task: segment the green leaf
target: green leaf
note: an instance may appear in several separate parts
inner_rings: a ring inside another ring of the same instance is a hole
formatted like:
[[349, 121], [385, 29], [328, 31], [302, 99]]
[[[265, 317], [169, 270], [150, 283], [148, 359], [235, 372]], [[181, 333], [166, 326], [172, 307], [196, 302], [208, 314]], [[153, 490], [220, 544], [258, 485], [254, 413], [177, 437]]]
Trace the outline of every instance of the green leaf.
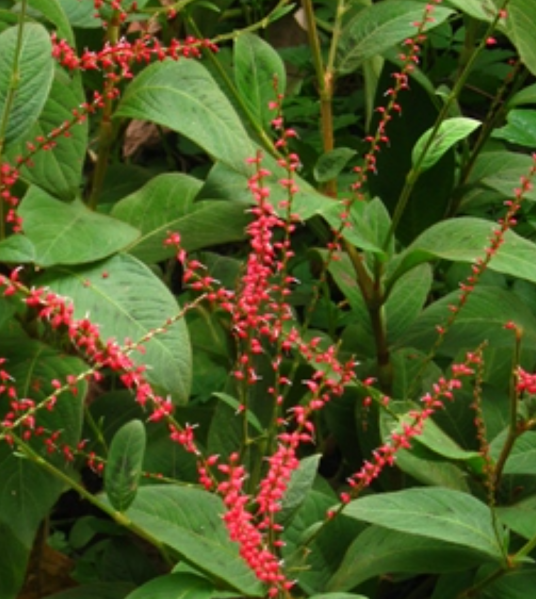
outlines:
[[511, 143], [522, 146], [533, 148], [536, 134], [536, 110], [524, 109], [511, 109], [507, 116], [507, 123], [504, 127], [493, 130], [492, 137], [499, 139], [503, 139]]
[[533, 24], [536, 20], [536, 5], [530, 0], [510, 0], [507, 7], [508, 16], [505, 25], [505, 31], [515, 46], [524, 64], [533, 75], [536, 75], [536, 46], [534, 43], [534, 35]]
[[515, 108], [513, 107], [529, 104], [536, 104], [536, 84], [531, 84], [524, 87], [516, 93], [508, 100], [507, 104], [508, 108]]
[[394, 286], [385, 304], [387, 327], [388, 343], [393, 343], [408, 329], [421, 312], [426, 301], [432, 285], [432, 271], [429, 265], [422, 265], [410, 271], [400, 278]]
[[198, 179], [182, 174], [174, 173], [156, 176], [142, 188], [118, 202], [113, 209], [110, 215], [139, 229], [142, 234], [128, 249], [131, 254], [148, 263], [154, 263], [171, 257], [176, 253], [176, 249], [162, 245], [170, 230], [180, 232], [182, 246], [189, 252], [211, 246], [242, 240], [245, 236], [245, 229], [250, 220], [246, 210], [248, 206], [238, 202], [218, 201], [193, 202], [202, 184]]
[[[248, 205], [252, 203], [252, 197], [248, 185], [248, 179], [253, 173], [252, 168], [247, 172], [238, 172], [218, 162], [210, 171], [197, 200], [219, 198]], [[337, 207], [333, 199], [321, 194], [303, 179], [296, 177], [296, 182], [299, 188], [298, 192], [294, 197], [292, 208], [293, 213], [297, 214], [302, 220], [306, 220], [317, 214], [332, 210]], [[266, 186], [270, 188], [270, 201], [275, 208], [283, 200], [288, 199], [288, 192], [277, 181], [286, 176], [273, 157], [265, 155], [262, 162], [263, 167], [267, 169], [273, 174], [265, 179]]]
[[[285, 561], [286, 571], [296, 576], [301, 589], [309, 596], [325, 591], [327, 583], [337, 570], [348, 547], [357, 535], [365, 527], [361, 523], [346, 517], [344, 513], [338, 517], [326, 523], [326, 513], [337, 498], [326, 482], [318, 477], [314, 489], [307, 494], [305, 500], [284, 530], [282, 537], [286, 544], [282, 550], [282, 556]], [[311, 542], [311, 535], [316, 535]]]
[[[506, 571], [504, 575], [497, 578], [483, 589], [482, 599], [527, 599], [531, 597], [536, 586], [536, 566], [525, 565]], [[496, 568], [487, 567], [479, 572], [478, 581], [496, 572]]]
[[[429, 142], [434, 129], [430, 129], [421, 136], [415, 145], [412, 152], [412, 163], [415, 168], [419, 164], [419, 170], [423, 171], [427, 170], [437, 163], [444, 154], [459, 141], [463, 140], [482, 124], [481, 122], [467, 117], [455, 117], [443, 121], [431, 142]], [[426, 147], [426, 155], [422, 156]]]
[[[364, 61], [384, 52], [415, 34], [416, 30], [414, 23], [422, 20], [424, 16], [424, 7], [422, 3], [410, 0], [392, 0], [375, 4], [360, 11], [352, 18], [348, 20], [342, 30], [337, 51], [336, 68], [338, 74], [347, 74], [359, 68]], [[435, 6], [433, 14], [433, 22], [426, 23], [425, 30], [436, 27], [448, 18], [455, 11], [439, 6]]]
[[298, 468], [293, 472], [281, 504], [281, 510], [277, 515], [277, 522], [285, 526], [299, 508], [304, 502], [308, 493], [312, 488], [315, 478], [316, 478], [321, 456], [322, 455], [318, 454], [302, 459]]
[[501, 522], [507, 526], [517, 534], [526, 539], [530, 540], [536, 536], [536, 496], [532, 495], [514, 504], [504, 507], [500, 506], [495, 508]]
[[212, 599], [214, 592], [214, 586], [207, 580], [199, 577], [195, 575], [181, 572], [170, 574], [156, 578], [143, 585], [128, 595], [126, 599]]
[[[517, 438], [513, 447], [504, 466], [504, 474], [519, 474], [536, 475], [536, 432], [532, 431], [527, 431]], [[492, 442], [492, 455], [497, 458], [502, 445], [506, 439], [504, 435], [501, 435]]]
[[[462, 217], [443, 221], [434, 225], [423, 233], [401, 254], [387, 266], [387, 284], [389, 288], [397, 278], [418, 264], [436, 259], [464, 262], [471, 262], [485, 256], [485, 248], [489, 246], [492, 234], [498, 227], [497, 223], [472, 217]], [[536, 244], [509, 230], [505, 233], [504, 242], [489, 264], [491, 270], [531, 281], [536, 283], [536, 271], [533, 266], [536, 261]]]
[[7, 125], [4, 142], [8, 145], [27, 133], [36, 121], [46, 101], [52, 82], [54, 67], [50, 37], [47, 31], [42, 25], [31, 23], [25, 23], [23, 30], [19, 57], [19, 66], [18, 81], [12, 103], [8, 106], [8, 97], [13, 85], [12, 78], [12, 70], [17, 51], [18, 27], [11, 27], [0, 34], [0, 46], [3, 50], [0, 54], [0, 119], [5, 118], [7, 110]]
[[238, 171], [247, 174], [248, 170], [245, 160], [255, 155], [255, 149], [231, 104], [203, 65], [191, 60], [172, 61], [165, 60], [147, 67], [130, 83], [116, 112], [116, 116], [148, 120], [169, 128], [180, 133], [193, 141], [207, 152], [213, 159], [218, 160]]
[[342, 148], [336, 148], [321, 155], [315, 165], [313, 173], [316, 181], [322, 183], [329, 181], [338, 177], [351, 159], [355, 156], [357, 152], [350, 148], [340, 147]]
[[491, 21], [497, 15], [497, 8], [493, 0], [447, 0], [447, 4], [454, 6], [459, 10], [478, 20]]
[[63, 9], [72, 27], [83, 28], [102, 28], [102, 23], [99, 17], [94, 15], [96, 12], [93, 3], [81, 2], [78, 0], [58, 0]]
[[35, 258], [35, 248], [32, 242], [28, 238], [21, 234], [17, 234], [0, 241], [0, 262], [19, 264], [31, 262], [34, 262]]
[[[20, 170], [22, 179], [38, 186], [59, 198], [66, 200], [72, 200], [79, 193], [85, 156], [87, 149], [87, 123], [71, 126], [69, 137], [59, 136], [56, 140], [56, 147], [51, 150], [42, 150], [37, 152], [32, 159], [33, 165], [30, 167], [23, 165]], [[63, 122], [69, 121], [72, 117], [72, 109], [85, 101], [83, 92], [66, 74], [58, 70], [52, 84], [52, 88], [38, 120], [27, 134], [29, 138], [34, 139], [46, 136]], [[26, 144], [23, 140], [10, 146], [7, 155], [13, 163], [17, 156], [26, 154]]]
[[[511, 332], [504, 329], [504, 324], [513, 319], [524, 331], [522, 342], [523, 347], [536, 349], [536, 319], [523, 302], [511, 292], [494, 286], [476, 287], [467, 300], [445, 338], [439, 350], [440, 354], [454, 357], [461, 350], [473, 350], [485, 340], [494, 348], [512, 347], [513, 337]], [[437, 338], [436, 326], [444, 324], [449, 313], [449, 305], [456, 304], [460, 292], [454, 292], [427, 307], [424, 311], [398, 341], [399, 345], [409, 346], [426, 351], [430, 349]]]
[[41, 13], [45, 19], [54, 24], [59, 38], [65, 39], [70, 45], [75, 46], [75, 39], [73, 31], [68, 18], [61, 4], [61, 0], [29, 0], [28, 5]]
[[[266, 130], [270, 130], [270, 121], [276, 117], [275, 111], [269, 108], [269, 102], [276, 100], [277, 93], [284, 94], [286, 87], [286, 73], [284, 65], [277, 52], [266, 42], [258, 36], [251, 33], [242, 33], [236, 39], [234, 47], [234, 70], [235, 82], [242, 101], [253, 116], [256, 122]], [[274, 86], [275, 80], [277, 81], [277, 91]]]
[[[533, 160], [531, 156], [524, 154], [502, 150], [481, 153], [477, 159], [471, 173], [470, 182], [473, 185], [484, 186], [498, 191], [506, 198], [511, 198], [515, 189], [520, 186], [520, 174], [529, 172], [533, 164]], [[529, 190], [523, 195], [526, 200], [536, 201], [536, 190]]]
[[141, 473], [146, 443], [146, 434], [144, 424], [139, 420], [133, 420], [122, 426], [114, 436], [109, 451], [108, 458], [104, 474], [104, 487], [111, 504], [117, 510], [124, 513], [135, 499]]
[[216, 496], [198, 488], [156, 485], [140, 487], [134, 502], [126, 514], [134, 524], [146, 531], [176, 551], [187, 562], [217, 582], [248, 596], [258, 596], [263, 595], [262, 585], [239, 555], [239, 546], [231, 541], [221, 517], [225, 510], [223, 502]]
[[452, 543], [483, 553], [497, 560], [503, 560], [503, 539], [498, 541], [494, 527], [491, 510], [483, 503], [471, 495], [455, 490], [440, 488], [412, 488], [397, 492], [377, 494], [361, 498], [351, 502], [345, 509], [346, 516], [382, 526], [389, 529]]
[[[127, 339], [136, 341], [163, 325], [167, 319], [175, 316], [180, 309], [175, 299], [166, 287], [147, 266], [130, 256], [120, 254], [95, 265], [75, 268], [59, 267], [48, 273], [41, 283], [49, 286], [54, 291], [73, 300], [76, 318], [81, 318], [88, 314], [93, 322], [98, 324], [103, 339], [115, 339], [120, 345]], [[147, 379], [156, 386], [156, 390], [172, 396], [175, 401], [182, 403], [187, 402], [191, 381], [191, 349], [186, 323], [181, 319], [166, 329], [165, 334], [155, 336], [145, 344], [146, 352], [143, 356], [135, 351], [131, 357], [137, 365], [148, 365]]]
[[113, 218], [89, 210], [79, 199], [69, 204], [58, 201], [39, 188], [32, 186], [21, 203], [19, 213], [23, 220], [25, 233], [35, 248], [35, 261], [39, 266], [48, 267], [59, 264], [80, 264], [97, 261], [117, 252], [131, 243], [139, 236], [138, 230]]
[[371, 526], [361, 533], [350, 546], [338, 570], [328, 584], [328, 590], [349, 590], [375, 576], [397, 573], [439, 574], [445, 572], [457, 572], [480, 565], [487, 560], [486, 556], [458, 545], [375, 526]]

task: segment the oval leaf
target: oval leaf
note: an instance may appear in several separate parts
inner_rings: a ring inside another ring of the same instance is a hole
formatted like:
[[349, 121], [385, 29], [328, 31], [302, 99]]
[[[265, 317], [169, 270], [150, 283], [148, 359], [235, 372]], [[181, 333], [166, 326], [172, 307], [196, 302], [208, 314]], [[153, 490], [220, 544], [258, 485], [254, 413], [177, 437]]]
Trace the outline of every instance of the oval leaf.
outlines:
[[239, 118], [228, 100], [204, 66], [191, 60], [182, 60], [178, 62], [166, 60], [150, 66], [134, 79], [127, 89], [116, 113], [119, 116], [152, 121], [180, 133], [193, 141], [214, 158], [241, 172], [248, 173], [245, 159], [255, 154], [255, 150], [245, 131]]
[[[234, 66], [235, 82], [243, 103], [247, 106], [256, 123], [269, 130], [271, 121], [276, 115], [269, 107], [269, 103], [276, 98], [276, 93], [284, 94], [286, 86], [286, 73], [284, 65], [277, 52], [266, 42], [256, 35], [249, 33], [243, 33], [237, 37], [234, 48]], [[277, 93], [274, 87], [275, 79], [277, 82]]]
[[[33, 183], [64, 200], [71, 200], [79, 193], [87, 142], [87, 122], [71, 126], [69, 137], [61, 136], [56, 139], [56, 145], [53, 150], [36, 152], [32, 159], [32, 167], [22, 165], [20, 169], [21, 175], [25, 181]], [[84, 103], [84, 95], [81, 89], [64, 73], [58, 70], [54, 79], [50, 93], [38, 120], [27, 134], [30, 139], [45, 137], [61, 123], [68, 121], [72, 118], [72, 108]], [[8, 158], [14, 163], [18, 155], [23, 155], [26, 151], [26, 145], [24, 140], [11, 145], [7, 154]]]
[[262, 585], [240, 556], [238, 545], [231, 541], [221, 517], [225, 510], [223, 503], [218, 497], [203, 490], [190, 487], [175, 487], [158, 485], [141, 487], [127, 515], [135, 525], [145, 530], [179, 553], [182, 558], [197, 569], [230, 588], [251, 596], [264, 596]]
[[180, 232], [182, 246], [188, 251], [192, 251], [210, 246], [241, 240], [245, 238], [245, 229], [250, 220], [243, 203], [222, 201], [193, 202], [202, 185], [200, 181], [187, 175], [174, 173], [157, 176], [139, 190], [118, 202], [114, 207], [111, 215], [138, 228], [143, 234], [127, 249], [131, 254], [148, 263], [152, 263], [167, 259], [174, 255], [175, 249], [162, 245], [170, 230]]
[[[88, 314], [93, 322], [99, 325], [103, 339], [112, 338], [122, 345], [127, 338], [136, 342], [155, 329], [161, 327], [167, 319], [176, 315], [180, 308], [168, 289], [149, 268], [132, 256], [120, 254], [106, 261], [93, 266], [76, 268], [60, 267], [49, 273], [40, 281], [56, 292], [73, 300], [76, 318], [81, 318]], [[185, 322], [181, 319], [169, 327], [165, 334], [155, 336], [145, 344], [146, 352], [143, 356], [136, 352], [131, 355], [136, 364], [149, 366], [145, 376], [164, 394], [170, 394], [177, 402], [187, 402], [191, 383], [192, 361], [190, 341]]]
[[91, 211], [79, 199], [67, 204], [57, 200], [38, 187], [32, 186], [21, 203], [19, 213], [23, 220], [24, 232], [35, 247], [35, 264], [46, 268], [58, 264], [81, 264], [102, 259], [122, 249], [139, 237], [139, 230], [108, 216]]
[[436, 540], [391, 530], [377, 526], [371, 526], [361, 533], [347, 550], [339, 569], [327, 585], [329, 589], [348, 590], [375, 576], [391, 573], [436, 573], [460, 571], [480, 565], [487, 560], [483, 555], [457, 545]]
[[491, 510], [483, 503], [471, 495], [458, 491], [442, 488], [411, 488], [404, 491], [367, 496], [351, 502], [345, 509], [345, 515], [353, 518], [382, 526], [389, 529], [453, 543], [481, 552], [500, 561], [503, 557], [502, 541], [498, 541], [494, 527]]
[[[14, 84], [12, 71], [17, 51], [18, 27], [11, 27], [0, 34], [0, 46], [3, 50], [0, 54], [0, 119], [4, 118], [6, 111], [9, 111], [7, 127], [5, 133], [5, 143], [9, 144], [23, 135], [32, 127], [42, 110], [49, 93], [54, 71], [54, 63], [52, 55], [52, 48], [49, 34], [43, 26], [32, 23], [25, 23], [23, 30], [20, 51], [18, 58], [19, 63], [18, 82]], [[11, 106], [7, 105], [8, 96], [13, 89], [16, 84], [16, 90]]]
[[[414, 24], [424, 17], [424, 7], [422, 3], [410, 0], [393, 0], [388, 2], [380, 2], [357, 12], [345, 25], [342, 30], [337, 51], [336, 70], [341, 74], [347, 74], [359, 68], [365, 60], [382, 53], [415, 34], [416, 28]], [[455, 11], [439, 6], [434, 6], [433, 20], [426, 24], [425, 31], [437, 26], [449, 17]]]
[[[391, 286], [397, 278], [418, 264], [438, 258], [457, 262], [471, 262], [485, 255], [485, 248], [489, 246], [492, 234], [499, 227], [496, 223], [482, 219], [471, 217], [462, 217], [443, 221], [432, 226], [422, 234], [401, 254], [389, 264], [387, 270], [388, 280], [387, 287]], [[536, 283], [536, 271], [534, 267], [536, 260], [536, 244], [510, 230], [505, 233], [504, 242], [489, 264], [491, 270], [515, 276]]]
[[111, 504], [116, 510], [123, 512], [131, 505], [135, 498], [141, 473], [146, 443], [146, 432], [143, 423], [139, 420], [134, 420], [122, 426], [114, 436], [111, 444], [104, 474], [104, 487]]
[[[439, 161], [444, 154], [460, 140], [464, 139], [477, 128], [481, 125], [481, 122], [467, 117], [455, 117], [446, 120], [441, 123], [439, 129], [430, 143], [430, 138], [433, 130], [431, 129], [425, 132], [419, 139], [413, 148], [412, 157], [412, 166], [418, 166], [420, 171], [426, 171]], [[422, 156], [426, 148], [426, 155]]]

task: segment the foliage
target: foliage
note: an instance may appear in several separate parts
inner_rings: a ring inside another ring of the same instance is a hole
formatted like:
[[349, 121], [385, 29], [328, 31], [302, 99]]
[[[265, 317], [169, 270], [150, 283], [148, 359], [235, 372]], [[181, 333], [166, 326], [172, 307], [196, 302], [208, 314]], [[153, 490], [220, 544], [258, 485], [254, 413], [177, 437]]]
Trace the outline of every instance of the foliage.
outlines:
[[[536, 431], [536, 293], [534, 223], [536, 45], [530, 23], [536, 19], [530, 0], [303, 0], [299, 5], [285, 0], [1, 0], [0, 9], [0, 531], [8, 549], [0, 554], [1, 599], [21, 597], [138, 599], [272, 597], [280, 599], [531, 598], [536, 578]], [[62, 566], [53, 580], [44, 557]]]

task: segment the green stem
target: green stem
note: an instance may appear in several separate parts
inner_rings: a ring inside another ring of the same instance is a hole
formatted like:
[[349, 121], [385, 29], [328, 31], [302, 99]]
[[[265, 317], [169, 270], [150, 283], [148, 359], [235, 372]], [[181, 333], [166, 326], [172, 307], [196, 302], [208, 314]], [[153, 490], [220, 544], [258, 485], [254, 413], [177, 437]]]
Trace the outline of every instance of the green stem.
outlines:
[[[333, 102], [335, 75], [333, 69], [336, 47], [340, 33], [342, 15], [344, 11], [344, 0], [338, 0], [337, 15], [329, 53], [328, 64], [324, 65], [321, 47], [312, 0], [301, 0], [306, 19], [307, 31], [316, 77], [320, 100], [321, 118], [321, 133], [324, 153], [334, 150], [333, 113]], [[325, 193], [333, 198], [337, 196], [337, 181], [334, 179], [327, 182], [324, 186]]]
[[[5, 144], [5, 138], [8, 126], [9, 119], [20, 80], [20, 58], [22, 51], [22, 44], [27, 6], [27, 0], [22, 0], [20, 10], [17, 32], [17, 37], [10, 80], [6, 95], [4, 107], [0, 121], [0, 164], [1, 162]], [[0, 198], [0, 240], [4, 239], [6, 235], [5, 222], [5, 202]]]
[[443, 105], [430, 134], [416, 162], [407, 175], [405, 184], [397, 203], [394, 213], [391, 225], [383, 246], [384, 250], [389, 246], [412, 193], [415, 185], [420, 176], [423, 164], [428, 153], [434, 143], [442, 124], [449, 114], [453, 105], [457, 100], [475, 63], [477, 58], [486, 46], [487, 39], [491, 36], [497, 25], [500, 19], [500, 11], [505, 9], [510, 0], [504, 0], [501, 9], [497, 11], [497, 15], [488, 27], [477, 47], [467, 59], [454, 86]]

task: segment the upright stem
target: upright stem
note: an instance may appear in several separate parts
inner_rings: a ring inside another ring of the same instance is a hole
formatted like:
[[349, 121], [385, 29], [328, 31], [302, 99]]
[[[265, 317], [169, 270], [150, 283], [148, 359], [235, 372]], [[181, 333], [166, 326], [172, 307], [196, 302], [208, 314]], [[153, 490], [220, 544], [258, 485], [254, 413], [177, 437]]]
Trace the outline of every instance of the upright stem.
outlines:
[[[27, 9], [27, 0], [22, 0], [20, 10], [18, 23], [16, 44], [10, 80], [3, 111], [0, 120], [0, 163], [1, 165], [5, 142], [5, 138], [8, 126], [9, 119], [20, 80], [20, 57], [22, 50], [22, 44], [24, 29], [25, 18]], [[6, 235], [5, 224], [5, 202], [0, 197], [0, 240], [4, 239]]]
[[[345, 0], [338, 0], [335, 23], [333, 31], [327, 65], [324, 64], [312, 0], [302, 0], [302, 5], [306, 16], [307, 30], [319, 92], [321, 113], [321, 133], [323, 144], [323, 149], [325, 153], [334, 149], [333, 119], [333, 99], [335, 83], [335, 76], [334, 61], [342, 24], [342, 18], [345, 8]], [[325, 184], [324, 192], [331, 197], [337, 197], [337, 182], [335, 178]]]

